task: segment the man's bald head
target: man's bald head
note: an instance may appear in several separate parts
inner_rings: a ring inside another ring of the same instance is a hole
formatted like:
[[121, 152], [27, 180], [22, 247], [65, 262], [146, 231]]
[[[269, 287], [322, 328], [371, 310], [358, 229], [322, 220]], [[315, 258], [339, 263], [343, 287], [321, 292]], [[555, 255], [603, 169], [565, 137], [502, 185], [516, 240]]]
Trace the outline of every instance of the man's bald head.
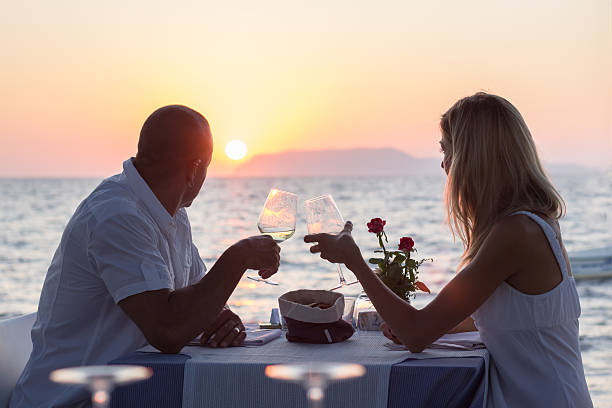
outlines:
[[180, 105], [170, 105], [158, 109], [149, 116], [143, 125], [139, 137], [137, 159], [152, 164], [166, 166], [178, 160], [201, 159], [206, 162], [212, 154], [212, 139], [208, 122], [200, 113], [188, 107]]

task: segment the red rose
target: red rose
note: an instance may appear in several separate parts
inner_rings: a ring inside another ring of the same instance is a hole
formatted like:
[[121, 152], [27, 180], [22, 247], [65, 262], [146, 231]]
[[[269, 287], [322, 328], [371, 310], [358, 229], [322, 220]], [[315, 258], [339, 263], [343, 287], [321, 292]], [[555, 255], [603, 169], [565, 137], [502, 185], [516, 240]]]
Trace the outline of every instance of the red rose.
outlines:
[[399, 244], [398, 249], [406, 252], [410, 252], [413, 248], [414, 246], [414, 242], [412, 238], [410, 237], [402, 237]]
[[381, 219], [382, 218], [373, 218], [368, 224], [367, 222], [368, 231], [372, 233], [378, 234], [382, 232], [384, 227], [386, 223], [386, 221]]

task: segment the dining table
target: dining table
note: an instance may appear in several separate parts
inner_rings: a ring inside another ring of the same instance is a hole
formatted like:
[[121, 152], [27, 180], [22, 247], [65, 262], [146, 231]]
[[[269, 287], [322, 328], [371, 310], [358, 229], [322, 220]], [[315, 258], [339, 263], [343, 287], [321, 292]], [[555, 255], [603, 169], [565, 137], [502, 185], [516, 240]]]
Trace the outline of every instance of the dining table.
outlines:
[[150, 380], [118, 388], [112, 393], [111, 407], [118, 408], [187, 407], [191, 408], [208, 407], [279, 407], [306, 408], [308, 404], [305, 391], [301, 384], [274, 380], [265, 376], [265, 367], [272, 364], [307, 363], [315, 367], [322, 362], [358, 363], [366, 368], [364, 377], [331, 383], [324, 390], [324, 406], [331, 407], [371, 408], [396, 407], [483, 407], [486, 401], [488, 382], [489, 354], [486, 348], [468, 349], [428, 348], [419, 353], [413, 353], [401, 347], [391, 347], [389, 341], [381, 332], [359, 331], [346, 341], [330, 344], [312, 344], [289, 342], [284, 333], [266, 344], [249, 347], [216, 348], [197, 346], [186, 346], [177, 354], [163, 354], [149, 346], [109, 362], [109, 364], [132, 364], [151, 367], [154, 373]]

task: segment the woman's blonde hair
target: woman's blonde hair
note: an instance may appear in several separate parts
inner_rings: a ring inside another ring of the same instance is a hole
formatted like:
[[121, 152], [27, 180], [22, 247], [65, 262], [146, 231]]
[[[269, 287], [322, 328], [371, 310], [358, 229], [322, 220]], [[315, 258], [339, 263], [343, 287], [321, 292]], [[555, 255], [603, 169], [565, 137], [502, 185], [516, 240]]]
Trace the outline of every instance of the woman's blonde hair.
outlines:
[[474, 258], [494, 224], [502, 218], [520, 210], [528, 210], [553, 219], [561, 218], [565, 210], [563, 199], [553, 186], [545, 172], [538, 157], [533, 139], [527, 126], [518, 110], [503, 97], [480, 92], [457, 101], [441, 118], [441, 127], [444, 147], [450, 156], [450, 163], [447, 167], [448, 175], [445, 191], [447, 218], [453, 234], [461, 239], [465, 248], [461, 265], [468, 263]]

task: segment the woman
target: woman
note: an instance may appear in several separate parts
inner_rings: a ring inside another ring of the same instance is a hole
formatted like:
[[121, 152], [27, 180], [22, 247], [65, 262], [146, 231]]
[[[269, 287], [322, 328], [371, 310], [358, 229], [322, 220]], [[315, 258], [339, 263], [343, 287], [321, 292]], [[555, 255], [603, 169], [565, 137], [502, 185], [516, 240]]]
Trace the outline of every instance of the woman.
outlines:
[[331, 262], [344, 264], [355, 274], [386, 324], [385, 335], [396, 342], [405, 344], [412, 352], [419, 352], [447, 332], [477, 328], [492, 357], [488, 405], [498, 407], [592, 407], [585, 379], [579, 347], [578, 332], [579, 302], [567, 255], [562, 242], [558, 222], [564, 211], [564, 202], [544, 173], [531, 135], [517, 108], [501, 97], [484, 93], [478, 93], [458, 101], [441, 118], [443, 162], [442, 167], [448, 175], [445, 196], [448, 219], [452, 232], [464, 242], [463, 268], [425, 308], [418, 310], [398, 297], [381, 282], [365, 262], [351, 235], [352, 225], [349, 221], [339, 235], [319, 234], [307, 235], [304, 241], [317, 243], [310, 250]]

